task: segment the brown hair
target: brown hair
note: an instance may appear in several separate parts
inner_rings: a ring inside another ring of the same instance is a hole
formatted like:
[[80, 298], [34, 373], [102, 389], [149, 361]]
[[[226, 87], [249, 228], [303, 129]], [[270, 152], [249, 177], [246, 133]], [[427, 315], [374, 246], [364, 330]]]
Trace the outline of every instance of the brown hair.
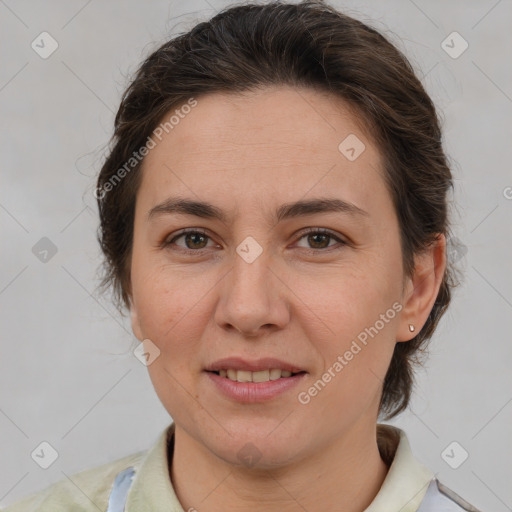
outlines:
[[[115, 304], [122, 313], [122, 306], [130, 307], [130, 266], [136, 194], [140, 181], [142, 160], [131, 160], [169, 111], [205, 93], [220, 92], [235, 93], [272, 85], [307, 87], [328, 91], [345, 100], [358, 114], [378, 144], [385, 163], [384, 176], [398, 217], [405, 277], [411, 277], [414, 269], [414, 256], [429, 247], [439, 233], [448, 234], [447, 191], [453, 187], [451, 173], [442, 147], [441, 132], [435, 108], [405, 56], [379, 32], [359, 21], [341, 13], [319, 0], [311, 0], [296, 4], [274, 2], [265, 5], [247, 4], [224, 9], [209, 21], [199, 23], [188, 32], [171, 39], [155, 51], [143, 62], [125, 93], [116, 116], [111, 148], [97, 180], [97, 195], [100, 219], [98, 239], [104, 254], [103, 275], [100, 288], [113, 287]], [[413, 388], [413, 367], [451, 300], [451, 289], [454, 285], [452, 264], [448, 263], [436, 301], [424, 326], [411, 341], [397, 343], [384, 383], [379, 412], [390, 419], [407, 408]], [[125, 167], [129, 160], [133, 168]]]

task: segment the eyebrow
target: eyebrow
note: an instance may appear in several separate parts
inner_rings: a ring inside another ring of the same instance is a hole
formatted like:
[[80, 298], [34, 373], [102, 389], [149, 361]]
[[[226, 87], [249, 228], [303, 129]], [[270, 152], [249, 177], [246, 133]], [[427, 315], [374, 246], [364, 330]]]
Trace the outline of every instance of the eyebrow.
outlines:
[[[354, 204], [338, 198], [317, 198], [309, 200], [301, 200], [296, 202], [283, 204], [276, 211], [275, 218], [277, 222], [281, 222], [282, 220], [320, 213], [333, 213], [331, 212], [343, 213], [355, 217], [369, 217], [369, 213]], [[148, 213], [147, 219], [148, 221], [155, 217], [166, 214], [177, 214], [190, 215], [203, 218], [217, 219], [226, 224], [227, 222], [227, 215], [223, 210], [210, 203], [175, 197], [171, 197], [151, 209]]]

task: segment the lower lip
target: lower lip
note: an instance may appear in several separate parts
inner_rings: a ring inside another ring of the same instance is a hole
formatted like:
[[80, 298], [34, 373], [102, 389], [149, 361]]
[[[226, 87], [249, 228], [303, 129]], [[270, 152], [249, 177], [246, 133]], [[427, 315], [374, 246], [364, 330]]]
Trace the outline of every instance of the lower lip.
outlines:
[[301, 373], [291, 376], [270, 381], [257, 383], [249, 382], [237, 382], [212, 372], [206, 372], [207, 375], [223, 394], [232, 399], [240, 402], [253, 403], [269, 400], [286, 392], [295, 386], [305, 377], [306, 373]]

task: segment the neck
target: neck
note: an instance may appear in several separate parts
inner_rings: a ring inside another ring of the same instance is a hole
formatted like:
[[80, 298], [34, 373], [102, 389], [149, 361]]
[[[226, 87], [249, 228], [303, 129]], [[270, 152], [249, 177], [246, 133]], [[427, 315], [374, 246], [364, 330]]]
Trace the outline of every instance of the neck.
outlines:
[[361, 512], [367, 508], [377, 494], [387, 474], [388, 467], [380, 455], [377, 443], [376, 424], [364, 430], [357, 426], [324, 447], [319, 447], [313, 456], [290, 465], [271, 470], [255, 470], [229, 464], [209, 452], [176, 424], [171, 467], [171, 479], [177, 496], [185, 511], [218, 512], [226, 510], [226, 504], [229, 503], [229, 509], [244, 512], [263, 510], [270, 512], [292, 512], [310, 510]]

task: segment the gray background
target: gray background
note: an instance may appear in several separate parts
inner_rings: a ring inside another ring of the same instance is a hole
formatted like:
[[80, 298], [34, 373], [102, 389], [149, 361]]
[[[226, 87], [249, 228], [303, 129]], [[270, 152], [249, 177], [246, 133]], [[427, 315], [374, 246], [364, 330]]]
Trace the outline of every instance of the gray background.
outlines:
[[[171, 420], [153, 390], [146, 368], [130, 353], [137, 345], [127, 318], [121, 318], [107, 298], [94, 293], [100, 252], [96, 240], [97, 212], [92, 192], [104, 149], [112, 130], [113, 116], [128, 78], [144, 57], [168, 37], [212, 15], [229, 3], [218, 0], [181, 2], [98, 1], [94, 0], [33, 2], [0, 0], [0, 46], [1, 168], [0, 211], [2, 247], [0, 273], [1, 354], [0, 363], [0, 507], [75, 473], [148, 448]], [[512, 313], [512, 204], [511, 145], [512, 81], [510, 61], [512, 5], [510, 0], [448, 1], [330, 1], [334, 5], [384, 31], [407, 53], [444, 116], [446, 149], [451, 158], [456, 185], [453, 223], [464, 279], [433, 340], [426, 370], [419, 373], [417, 389], [411, 409], [392, 422], [407, 431], [414, 452], [443, 482], [483, 511], [512, 511], [512, 407], [511, 344]], [[43, 440], [49, 442], [60, 455], [53, 465], [44, 471], [30, 456]], [[42, 59], [30, 46], [42, 31], [48, 31], [60, 46], [48, 59]], [[441, 42], [456, 30], [470, 45], [456, 60], [443, 51]], [[455, 440], [470, 454], [467, 460], [455, 470], [440, 455]], [[32, 250], [43, 236], [51, 240], [58, 250], [43, 263]]]

